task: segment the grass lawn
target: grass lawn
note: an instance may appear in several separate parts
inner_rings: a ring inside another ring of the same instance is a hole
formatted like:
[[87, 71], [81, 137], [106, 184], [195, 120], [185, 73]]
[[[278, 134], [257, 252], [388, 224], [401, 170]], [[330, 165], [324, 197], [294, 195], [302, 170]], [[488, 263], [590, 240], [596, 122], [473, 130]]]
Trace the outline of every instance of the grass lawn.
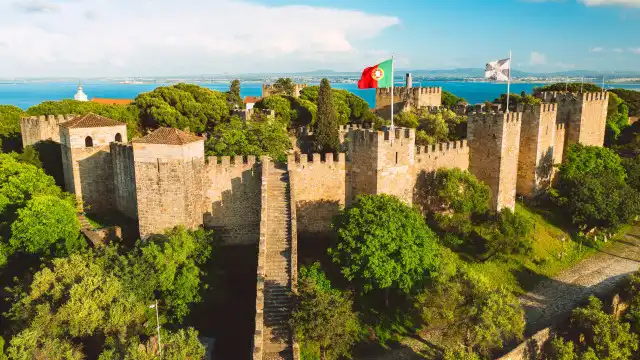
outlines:
[[[559, 226], [568, 227], [565, 219], [561, 219], [555, 214], [536, 208], [531, 208], [518, 202], [515, 211], [527, 217], [534, 225], [532, 232], [533, 240], [533, 250], [531, 254], [526, 256], [520, 255], [514, 255], [506, 258], [474, 263], [470, 266], [479, 271], [493, 281], [506, 284], [517, 294], [521, 294], [530, 290], [542, 280], [556, 275], [563, 270], [569, 268], [579, 261], [596, 253], [597, 249], [583, 245], [571, 237], [569, 233]], [[624, 227], [618, 234], [624, 234], [630, 227]], [[614, 242], [610, 240], [605, 246]]]

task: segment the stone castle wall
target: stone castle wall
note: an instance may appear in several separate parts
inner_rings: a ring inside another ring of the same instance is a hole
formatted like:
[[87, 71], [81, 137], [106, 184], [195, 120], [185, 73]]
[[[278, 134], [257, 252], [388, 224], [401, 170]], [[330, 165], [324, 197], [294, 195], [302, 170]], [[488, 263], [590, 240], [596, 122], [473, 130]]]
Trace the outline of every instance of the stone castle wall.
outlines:
[[582, 100], [581, 115], [578, 123], [571, 123], [570, 126], [572, 127], [576, 126], [580, 128], [580, 134], [578, 140], [579, 143], [589, 146], [602, 146], [604, 141], [606, 125], [606, 119], [608, 107], [608, 93], [603, 92], [601, 93], [588, 93], [582, 94]]
[[291, 182], [292, 199], [295, 199], [298, 232], [307, 233], [313, 233], [326, 232], [330, 230], [333, 216], [337, 215], [340, 209], [344, 207], [350, 192], [347, 183], [347, 166], [345, 153], [339, 153], [335, 158], [333, 154], [326, 154], [323, 162], [320, 154], [315, 153], [310, 160], [307, 154], [302, 154], [298, 160], [291, 154], [288, 160], [288, 166]]
[[137, 201], [135, 171], [133, 148], [131, 144], [126, 144], [114, 142], [110, 144], [110, 150], [112, 161], [114, 188], [113, 196], [116, 209], [126, 216], [133, 219], [137, 219], [138, 214], [137, 209]]
[[70, 120], [75, 116], [72, 115], [51, 115], [47, 116], [39, 116], [25, 117], [21, 119], [21, 133], [23, 146], [32, 145], [40, 141], [47, 140], [51, 140], [60, 143], [60, 124], [64, 123]]
[[416, 151], [414, 167], [417, 175], [423, 172], [429, 173], [438, 169], [443, 168], [451, 169], [452, 168], [458, 168], [463, 170], [467, 170], [469, 166], [469, 148], [466, 138], [465, 140], [455, 141], [424, 146], [416, 146]]
[[533, 196], [549, 187], [552, 178], [554, 149], [556, 144], [555, 139], [557, 112], [557, 104], [538, 104], [526, 108], [522, 116], [522, 121], [518, 161], [518, 176], [516, 189], [517, 193], [527, 196]]
[[513, 209], [515, 205], [519, 148], [522, 113], [485, 113], [481, 114], [471, 114], [468, 120], [468, 142], [470, 150], [469, 157], [469, 171], [491, 188], [492, 194], [492, 206], [496, 211], [506, 207]]
[[204, 225], [208, 228], [212, 228], [225, 244], [258, 244], [260, 227], [261, 165], [257, 164], [255, 156], [249, 156], [245, 159], [241, 156], [233, 157], [233, 163], [228, 155], [221, 157], [209, 157], [205, 168], [203, 184], [204, 194]]
[[[396, 86], [393, 90], [394, 94], [393, 95], [395, 110], [400, 111], [403, 102], [407, 102], [411, 106], [418, 108], [423, 107], [427, 107], [442, 106], [442, 89], [438, 87], [415, 87], [409, 88]], [[376, 90], [376, 102], [375, 109], [384, 109], [391, 106], [391, 88], [380, 88]]]
[[184, 145], [172, 145], [139, 143], [133, 142], [139, 229], [141, 237], [146, 238], [149, 234], [159, 233], [166, 229], [179, 225], [183, 225], [188, 228], [194, 228], [202, 224], [202, 195], [204, 172], [204, 145], [203, 140]]
[[[75, 193], [79, 203], [87, 212], [107, 212], [113, 209], [114, 203], [113, 199], [114, 189], [113, 165], [109, 145], [115, 138], [117, 134], [123, 135], [126, 142], [126, 125], [121, 126], [86, 128], [59, 128], [59, 138], [61, 142], [63, 157], [63, 166], [65, 170], [65, 187], [70, 193]], [[87, 138], [91, 138], [93, 146], [87, 147]]]
[[414, 166], [415, 156], [415, 129], [401, 128], [396, 128], [392, 131], [380, 131], [376, 132], [377, 150], [377, 188], [376, 193], [383, 193], [396, 196], [409, 204], [412, 204], [413, 198], [413, 190], [415, 182]]

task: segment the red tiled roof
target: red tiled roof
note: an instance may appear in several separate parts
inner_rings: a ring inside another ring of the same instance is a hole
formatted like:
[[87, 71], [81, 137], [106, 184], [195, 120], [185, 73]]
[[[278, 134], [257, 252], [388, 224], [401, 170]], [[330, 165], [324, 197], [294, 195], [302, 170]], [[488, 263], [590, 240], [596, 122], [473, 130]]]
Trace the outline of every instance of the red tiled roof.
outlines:
[[92, 98], [91, 101], [92, 102], [109, 105], [127, 105], [131, 104], [135, 100], [129, 99], [119, 99], [99, 98]]
[[262, 97], [250, 96], [245, 96], [243, 100], [243, 103], [246, 104], [251, 103], [255, 103], [262, 99], [260, 98]]
[[103, 127], [107, 127], [125, 125], [125, 124], [115, 120], [102, 116], [91, 113], [80, 116], [78, 116], [71, 120], [61, 124], [60, 126], [67, 128], [82, 128]]
[[172, 128], [162, 127], [139, 139], [132, 141], [135, 143], [163, 144], [170, 145], [182, 145], [198, 141], [203, 141], [203, 138], [187, 132], [178, 129]]

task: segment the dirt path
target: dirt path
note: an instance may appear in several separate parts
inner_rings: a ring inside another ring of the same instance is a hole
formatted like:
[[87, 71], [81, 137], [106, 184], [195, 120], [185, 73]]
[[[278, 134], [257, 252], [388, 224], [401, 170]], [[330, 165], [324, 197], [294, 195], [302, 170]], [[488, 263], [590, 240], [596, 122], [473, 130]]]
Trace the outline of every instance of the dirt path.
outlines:
[[594, 255], [580, 262], [573, 267], [562, 272], [552, 279], [546, 280], [537, 285], [534, 290], [520, 297], [520, 301], [525, 311], [526, 327], [525, 336], [529, 336], [536, 332], [565, 318], [570, 314], [571, 310], [584, 302], [590, 295], [599, 294], [606, 294], [612, 290], [618, 282], [628, 274], [640, 269], [640, 226], [637, 225], [620, 240]]

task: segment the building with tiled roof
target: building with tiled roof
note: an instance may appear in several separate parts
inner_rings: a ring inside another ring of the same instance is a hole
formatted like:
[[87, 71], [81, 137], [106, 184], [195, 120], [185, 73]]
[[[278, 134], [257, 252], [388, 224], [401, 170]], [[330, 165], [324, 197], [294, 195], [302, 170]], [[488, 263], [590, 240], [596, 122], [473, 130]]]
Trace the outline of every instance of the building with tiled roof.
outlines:
[[95, 97], [91, 99], [91, 102], [93, 102], [106, 105], [128, 105], [134, 102], [134, 100], [132, 99], [120, 99], [100, 98], [95, 98]]
[[60, 126], [66, 128], [82, 128], [103, 127], [107, 127], [125, 125], [124, 123], [96, 114], [90, 113], [84, 115], [78, 116], [69, 121], [61, 124]]
[[136, 143], [159, 144], [170, 145], [183, 145], [204, 140], [203, 138], [181, 130], [173, 128], [162, 127], [143, 137], [132, 142]]
[[252, 109], [255, 104], [256, 103], [262, 99], [262, 97], [252, 96], [245, 96], [243, 100], [243, 102], [245, 106], [245, 110], [249, 110]]

